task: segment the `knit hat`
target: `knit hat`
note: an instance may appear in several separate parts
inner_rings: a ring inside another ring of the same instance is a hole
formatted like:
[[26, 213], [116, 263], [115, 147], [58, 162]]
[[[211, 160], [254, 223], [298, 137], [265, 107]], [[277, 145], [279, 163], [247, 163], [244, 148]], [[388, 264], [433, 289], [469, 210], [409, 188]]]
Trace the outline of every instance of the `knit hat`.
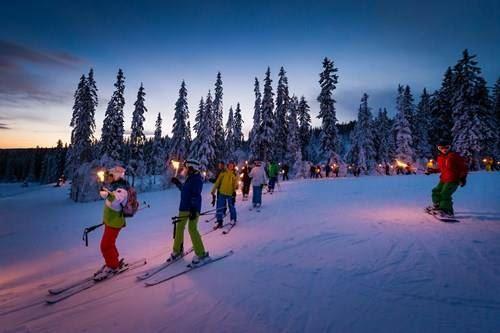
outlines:
[[189, 168], [190, 167], [192, 167], [194, 170], [199, 171], [200, 167], [200, 162], [194, 159], [189, 159], [185, 161], [184, 165]]

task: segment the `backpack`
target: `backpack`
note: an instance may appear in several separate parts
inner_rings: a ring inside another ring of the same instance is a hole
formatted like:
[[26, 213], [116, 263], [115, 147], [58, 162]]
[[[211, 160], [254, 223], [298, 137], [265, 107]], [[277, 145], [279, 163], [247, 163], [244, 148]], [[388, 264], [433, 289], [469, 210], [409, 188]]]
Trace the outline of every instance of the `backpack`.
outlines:
[[134, 187], [130, 186], [128, 187], [127, 188], [127, 201], [125, 205], [122, 205], [122, 213], [124, 217], [133, 217], [138, 210], [139, 206], [139, 203], [137, 199], [137, 193]]

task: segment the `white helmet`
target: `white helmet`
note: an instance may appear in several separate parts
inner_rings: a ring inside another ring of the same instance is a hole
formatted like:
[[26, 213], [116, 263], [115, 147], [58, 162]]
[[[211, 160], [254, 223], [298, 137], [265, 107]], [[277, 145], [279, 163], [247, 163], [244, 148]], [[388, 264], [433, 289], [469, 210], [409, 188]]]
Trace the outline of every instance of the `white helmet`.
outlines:
[[194, 170], [199, 171], [200, 167], [200, 162], [194, 159], [189, 159], [184, 162], [185, 167], [192, 167]]

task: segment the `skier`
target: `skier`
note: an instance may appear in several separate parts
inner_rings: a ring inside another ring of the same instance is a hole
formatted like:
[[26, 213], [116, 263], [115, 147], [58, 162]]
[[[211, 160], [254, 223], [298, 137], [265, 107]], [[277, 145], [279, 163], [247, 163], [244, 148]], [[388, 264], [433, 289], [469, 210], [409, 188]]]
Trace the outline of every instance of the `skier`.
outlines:
[[278, 165], [272, 160], [271, 159], [267, 170], [267, 171], [269, 179], [268, 192], [272, 194], [274, 191], [275, 184], [276, 184], [279, 171]]
[[329, 163], [329, 161], [325, 166], [325, 177], [328, 178], [329, 178], [330, 173], [331, 171], [331, 167]]
[[[237, 215], [234, 203], [233, 197], [235, 194], [238, 187], [238, 182], [237, 177], [234, 172], [235, 162], [228, 162], [228, 168], [220, 173], [211, 191], [212, 197], [212, 206], [215, 202], [217, 203], [216, 216], [217, 221], [214, 228], [222, 228], [224, 212], [226, 208], [226, 202], [229, 207], [230, 215], [230, 219], [232, 223], [236, 223], [237, 219]], [[217, 190], [217, 197], [215, 194]]]
[[102, 255], [105, 261], [105, 265], [94, 274], [94, 279], [98, 281], [106, 279], [116, 273], [124, 264], [123, 259], [119, 260], [119, 254], [116, 245], [116, 240], [121, 230], [126, 224], [125, 218], [122, 213], [123, 206], [126, 204], [128, 195], [127, 189], [129, 186], [124, 177], [125, 173], [125, 169], [119, 165], [105, 171], [105, 177], [104, 181], [110, 188], [101, 187], [100, 191], [100, 195], [105, 201], [103, 216], [104, 230], [100, 245]]
[[288, 177], [289, 172], [289, 168], [288, 164], [283, 164], [282, 169], [282, 179], [283, 181], [288, 180], [289, 180], [289, 175]]
[[252, 203], [254, 208], [260, 207], [262, 204], [262, 188], [267, 182], [266, 172], [262, 166], [260, 161], [257, 160], [253, 162], [255, 165], [250, 172], [249, 176], [251, 179], [253, 194]]
[[181, 199], [179, 207], [179, 219], [176, 226], [173, 250], [167, 261], [172, 261], [176, 260], [182, 255], [183, 249], [184, 232], [186, 224], [188, 224], [188, 229], [194, 249], [195, 255], [192, 260], [192, 264], [196, 265], [208, 259], [210, 253], [206, 252], [200, 235], [197, 228], [198, 221], [202, 203], [202, 199], [201, 195], [203, 186], [203, 181], [199, 171], [200, 165], [198, 161], [192, 159], [185, 161], [184, 165], [187, 169], [187, 177], [184, 185], [174, 176], [171, 181], [178, 187], [181, 192]]
[[251, 178], [249, 175], [250, 172], [249, 167], [248, 165], [245, 165], [242, 169], [240, 176], [242, 180], [243, 184], [242, 191], [244, 201], [245, 200], [248, 198], [251, 182]]
[[439, 153], [437, 160], [438, 168], [427, 168], [425, 174], [430, 175], [428, 174], [441, 172], [440, 180], [437, 186], [432, 189], [432, 199], [433, 205], [428, 207], [427, 210], [432, 213], [435, 212], [440, 216], [446, 218], [453, 217], [454, 213], [453, 208], [452, 195], [460, 185], [462, 187], [466, 185], [467, 170], [467, 166], [463, 157], [461, 157], [458, 153], [450, 151], [450, 143], [446, 140], [442, 140], [437, 146]]

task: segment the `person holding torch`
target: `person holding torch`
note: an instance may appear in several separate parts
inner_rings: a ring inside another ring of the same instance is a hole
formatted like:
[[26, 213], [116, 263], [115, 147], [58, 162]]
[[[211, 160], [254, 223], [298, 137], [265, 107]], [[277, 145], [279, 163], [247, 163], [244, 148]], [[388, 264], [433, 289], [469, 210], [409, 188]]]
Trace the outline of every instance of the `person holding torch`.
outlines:
[[458, 186], [462, 187], [466, 185], [467, 167], [465, 160], [457, 153], [450, 150], [450, 142], [446, 140], [441, 140], [437, 146], [439, 153], [437, 160], [438, 168], [428, 167], [425, 173], [428, 175], [432, 173], [441, 173], [438, 185], [432, 189], [432, 199], [433, 205], [426, 208], [427, 211], [431, 213], [436, 213], [442, 217], [453, 217], [454, 214], [452, 198], [452, 194], [457, 190]]
[[124, 265], [124, 261], [119, 259], [119, 253], [116, 246], [116, 240], [122, 228], [126, 226], [125, 218], [122, 212], [123, 206], [127, 203], [128, 193], [127, 189], [129, 186], [124, 178], [125, 174], [125, 169], [120, 166], [116, 166], [108, 170], [102, 170], [97, 173], [99, 180], [102, 184], [100, 191], [100, 195], [105, 201], [103, 216], [104, 232], [101, 240], [100, 247], [102, 255], [105, 261], [105, 265], [94, 274], [94, 280], [103, 280], [111, 276], [116, 273], [118, 269]]

